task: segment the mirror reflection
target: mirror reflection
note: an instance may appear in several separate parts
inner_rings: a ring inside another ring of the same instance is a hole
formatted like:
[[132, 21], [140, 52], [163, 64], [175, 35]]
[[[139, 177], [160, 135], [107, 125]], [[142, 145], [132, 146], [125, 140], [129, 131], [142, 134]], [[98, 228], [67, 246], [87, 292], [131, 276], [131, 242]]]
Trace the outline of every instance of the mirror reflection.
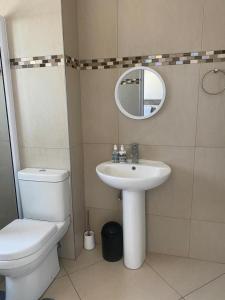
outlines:
[[124, 73], [120, 78], [117, 83], [115, 94], [117, 104], [122, 113], [131, 118], [138, 119], [144, 119], [153, 116], [162, 106], [165, 99], [165, 85], [163, 80], [159, 74], [156, 71], [146, 67], [140, 67], [138, 68], [133, 68]]

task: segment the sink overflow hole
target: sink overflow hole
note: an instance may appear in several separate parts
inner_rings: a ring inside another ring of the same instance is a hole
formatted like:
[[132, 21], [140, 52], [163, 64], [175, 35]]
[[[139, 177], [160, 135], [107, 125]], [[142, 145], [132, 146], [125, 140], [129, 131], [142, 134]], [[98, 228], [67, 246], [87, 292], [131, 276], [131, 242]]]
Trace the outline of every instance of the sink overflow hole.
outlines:
[[134, 166], [133, 165], [132, 170], [136, 170], [136, 167]]

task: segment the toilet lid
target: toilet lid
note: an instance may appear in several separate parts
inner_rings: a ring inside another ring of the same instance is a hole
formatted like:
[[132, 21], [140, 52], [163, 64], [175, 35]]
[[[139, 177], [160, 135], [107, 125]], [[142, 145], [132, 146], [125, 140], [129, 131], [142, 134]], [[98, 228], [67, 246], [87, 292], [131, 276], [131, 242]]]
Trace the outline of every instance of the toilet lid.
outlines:
[[13, 260], [23, 258], [32, 254], [33, 254], [42, 248], [49, 239], [56, 233], [57, 229], [56, 225], [51, 222], [31, 220], [29, 219], [17, 219], [5, 227], [0, 231], [0, 260], [5, 261]]

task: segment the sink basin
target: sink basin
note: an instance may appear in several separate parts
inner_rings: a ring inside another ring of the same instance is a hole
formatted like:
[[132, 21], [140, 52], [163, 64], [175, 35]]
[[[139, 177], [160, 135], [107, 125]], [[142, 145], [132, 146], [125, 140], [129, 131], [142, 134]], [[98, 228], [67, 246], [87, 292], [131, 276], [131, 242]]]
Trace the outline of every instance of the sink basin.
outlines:
[[171, 172], [171, 168], [164, 163], [158, 161], [140, 160], [139, 164], [125, 163], [121, 164], [117, 164], [110, 162], [106, 162], [102, 163], [97, 166], [96, 171], [101, 180], [108, 185], [117, 189], [124, 190], [148, 190], [158, 186], [165, 182], [168, 178]]
[[126, 163], [118, 163], [106, 162], [99, 164], [96, 168], [96, 172], [101, 180], [108, 185], [114, 188], [122, 190], [123, 220], [123, 236], [124, 262], [125, 266], [130, 269], [137, 269], [141, 267], [145, 261], [146, 251], [146, 225], [145, 202], [145, 191], [163, 184], [168, 178], [171, 172], [171, 168], [163, 162], [146, 160], [140, 160], [138, 164]]

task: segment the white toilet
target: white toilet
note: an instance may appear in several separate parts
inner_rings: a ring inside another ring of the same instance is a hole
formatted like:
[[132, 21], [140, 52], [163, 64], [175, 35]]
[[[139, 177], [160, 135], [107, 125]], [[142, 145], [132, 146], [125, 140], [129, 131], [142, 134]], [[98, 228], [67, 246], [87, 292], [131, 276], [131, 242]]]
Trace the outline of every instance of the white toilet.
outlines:
[[46, 169], [46, 170], [29, 168], [18, 172], [19, 183], [23, 215], [24, 219], [19, 219], [15, 220], [0, 231], [0, 275], [6, 276], [6, 300], [38, 300], [59, 272], [59, 266], [57, 250], [58, 243], [68, 229], [70, 222], [70, 198], [69, 175], [67, 171]]

